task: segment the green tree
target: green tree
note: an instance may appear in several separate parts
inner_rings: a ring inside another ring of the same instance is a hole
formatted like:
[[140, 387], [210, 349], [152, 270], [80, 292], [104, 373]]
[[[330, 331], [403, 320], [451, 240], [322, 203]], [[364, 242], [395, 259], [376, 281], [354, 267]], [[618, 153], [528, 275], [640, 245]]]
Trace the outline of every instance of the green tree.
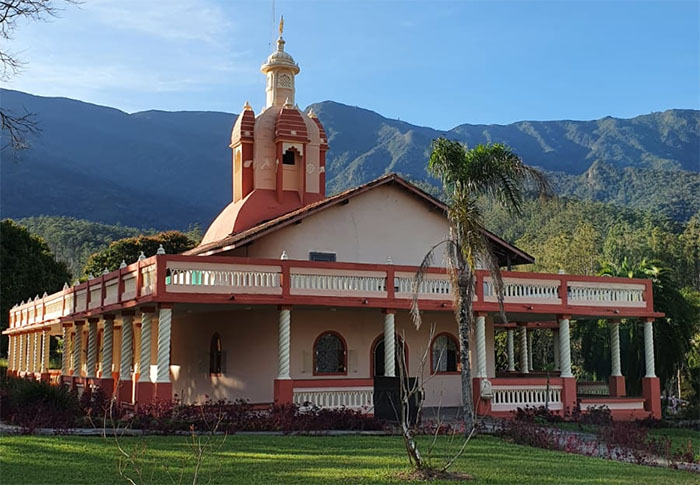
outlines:
[[[421, 265], [422, 270], [431, 265], [434, 253], [441, 244], [445, 244], [453, 278], [453, 287], [457, 289], [455, 297], [455, 305], [460, 343], [461, 374], [465, 432], [469, 435], [474, 428], [474, 409], [469, 351], [469, 340], [474, 324], [473, 304], [477, 266], [483, 264], [493, 276], [497, 296], [503, 314], [503, 285], [498, 261], [486, 236], [484, 218], [478, 202], [480, 197], [491, 198], [513, 215], [521, 213], [525, 192], [534, 186], [540, 194], [547, 194], [551, 192], [545, 178], [539, 171], [524, 164], [518, 155], [502, 143], [480, 145], [468, 150], [464, 144], [441, 137], [433, 141], [428, 166], [430, 173], [441, 180], [448, 205], [448, 218], [451, 228], [450, 238], [431, 249]], [[416, 325], [420, 325], [420, 314], [414, 304], [413, 314]], [[422, 279], [423, 271], [418, 272], [418, 280]]]
[[189, 250], [196, 246], [196, 242], [188, 235], [178, 231], [167, 231], [153, 235], [145, 235], [127, 238], [112, 242], [107, 248], [90, 256], [83, 270], [83, 278], [87, 278], [91, 274], [96, 276], [102, 273], [105, 268], [111, 271], [117, 269], [123, 261], [129, 264], [136, 262], [141, 252], [148, 257], [155, 255], [161, 244], [167, 254], [177, 254]]
[[[65, 264], [57, 261], [44, 241], [40, 238], [29, 233], [27, 229], [11, 220], [7, 219], [0, 222], [0, 266], [2, 270], [2, 277], [0, 281], [0, 328], [4, 331], [9, 325], [9, 311], [13, 305], [36, 296], [59, 291], [65, 283], [70, 281], [71, 276]], [[3, 337], [0, 344], [0, 353], [5, 356], [7, 352], [7, 338]]]

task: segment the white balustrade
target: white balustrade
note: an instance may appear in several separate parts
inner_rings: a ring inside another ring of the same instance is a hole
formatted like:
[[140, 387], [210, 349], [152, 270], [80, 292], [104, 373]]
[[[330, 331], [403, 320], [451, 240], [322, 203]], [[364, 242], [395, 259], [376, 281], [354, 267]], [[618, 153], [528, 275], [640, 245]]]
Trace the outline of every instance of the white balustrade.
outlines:
[[593, 282], [570, 282], [568, 290], [568, 300], [571, 305], [591, 305], [595, 306], [608, 305], [613, 303], [619, 306], [646, 307], [645, 297], [645, 286], [636, 284]]
[[226, 265], [205, 265], [193, 263], [191, 265], [183, 264], [175, 264], [167, 266], [169, 273], [166, 277], [166, 287], [168, 292], [199, 292], [222, 293], [248, 293], [281, 294], [281, 266]]
[[141, 295], [148, 295], [153, 293], [156, 283], [155, 279], [156, 277], [156, 265], [151, 265], [141, 269], [142, 275]]
[[[423, 279], [418, 286], [417, 291], [419, 295], [427, 294], [436, 295], [444, 295], [447, 299], [451, 293], [451, 282], [446, 278], [444, 279]], [[395, 281], [398, 293], [415, 293], [416, 287], [416, 283], [415, 278], [397, 277]]]
[[295, 388], [293, 392], [293, 402], [299, 406], [314, 405], [323, 408], [346, 408], [368, 410], [373, 407], [373, 387], [369, 386], [367, 387], [351, 387], [346, 388], [342, 387], [314, 388]]
[[492, 385], [493, 397], [491, 401], [491, 407], [493, 411], [512, 411], [519, 408], [547, 406], [551, 410], [561, 410], [563, 407], [561, 397], [562, 386], [552, 384], [549, 388], [545, 385]]
[[[512, 278], [511, 279], [503, 278], [503, 286], [504, 300], [529, 300], [540, 299], [549, 300], [553, 303], [559, 302], [559, 287], [560, 285], [558, 281], [551, 281], [531, 280]], [[496, 300], [495, 284], [491, 278], [484, 278], [484, 296], [486, 300]]]
[[290, 276], [290, 288], [296, 290], [319, 290], [319, 292], [334, 291], [372, 293], [378, 293], [386, 291], [385, 277], [367, 276], [337, 275], [335, 274], [313, 274], [297, 273]]
[[577, 393], [583, 395], [609, 396], [609, 388], [608, 383], [604, 382], [577, 382]]

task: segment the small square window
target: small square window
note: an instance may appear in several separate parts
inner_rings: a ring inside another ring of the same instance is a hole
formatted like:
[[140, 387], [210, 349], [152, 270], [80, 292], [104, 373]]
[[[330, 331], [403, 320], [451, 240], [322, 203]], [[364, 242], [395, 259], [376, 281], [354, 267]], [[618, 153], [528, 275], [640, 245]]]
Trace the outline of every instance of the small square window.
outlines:
[[315, 261], [336, 262], [336, 253], [318, 252], [309, 252], [309, 258], [311, 261]]

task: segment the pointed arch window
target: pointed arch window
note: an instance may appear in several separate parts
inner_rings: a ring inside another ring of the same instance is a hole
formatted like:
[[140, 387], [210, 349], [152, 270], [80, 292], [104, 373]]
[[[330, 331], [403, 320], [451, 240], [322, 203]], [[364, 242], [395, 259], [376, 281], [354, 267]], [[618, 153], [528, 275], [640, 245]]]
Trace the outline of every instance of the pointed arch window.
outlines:
[[347, 372], [347, 354], [345, 341], [340, 335], [334, 332], [325, 332], [318, 337], [314, 344], [314, 375], [345, 375]]
[[458, 348], [457, 340], [451, 334], [443, 333], [435, 337], [432, 344], [431, 355], [431, 368], [434, 373], [451, 373], [459, 371], [458, 354]]
[[220, 336], [218, 333], [214, 333], [211, 339], [210, 345], [209, 366], [209, 374], [222, 374], [222, 344]]

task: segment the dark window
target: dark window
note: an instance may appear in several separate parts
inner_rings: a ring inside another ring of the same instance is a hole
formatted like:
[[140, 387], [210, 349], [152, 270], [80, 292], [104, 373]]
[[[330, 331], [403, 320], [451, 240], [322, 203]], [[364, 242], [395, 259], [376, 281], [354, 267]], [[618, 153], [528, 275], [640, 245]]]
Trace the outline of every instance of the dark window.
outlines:
[[221, 339], [218, 333], [215, 333], [212, 337], [210, 345], [210, 359], [209, 370], [210, 374], [222, 374], [222, 348]]
[[438, 335], [433, 342], [432, 351], [432, 368], [433, 372], [455, 372], [458, 370], [457, 361], [457, 351], [458, 347], [456, 341], [450, 336], [446, 334]]
[[283, 164], [286, 165], [294, 165], [295, 163], [295, 152], [292, 150], [287, 150], [283, 155]]
[[336, 262], [336, 253], [314, 252], [309, 252], [309, 258], [311, 261], [315, 261]]
[[315, 363], [315, 374], [338, 374], [345, 373], [346, 369], [345, 363], [346, 351], [344, 343], [340, 337], [334, 333], [328, 332], [320, 336], [316, 341], [314, 349]]

